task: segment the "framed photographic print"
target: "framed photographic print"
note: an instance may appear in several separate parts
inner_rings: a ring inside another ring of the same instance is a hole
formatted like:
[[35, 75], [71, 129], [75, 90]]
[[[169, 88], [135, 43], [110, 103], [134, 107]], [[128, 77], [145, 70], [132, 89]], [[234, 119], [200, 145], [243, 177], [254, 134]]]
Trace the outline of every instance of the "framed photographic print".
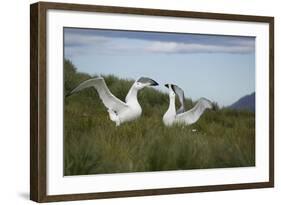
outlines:
[[274, 187], [274, 17], [133, 8], [40, 2], [31, 5], [30, 32], [31, 91], [30, 186], [30, 200], [42, 202], [183, 193]]

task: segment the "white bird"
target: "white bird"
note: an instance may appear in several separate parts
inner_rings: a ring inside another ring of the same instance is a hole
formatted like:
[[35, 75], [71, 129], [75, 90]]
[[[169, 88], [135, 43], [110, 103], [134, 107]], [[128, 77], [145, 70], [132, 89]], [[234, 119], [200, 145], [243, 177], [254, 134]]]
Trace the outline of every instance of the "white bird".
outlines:
[[115, 122], [117, 126], [125, 122], [133, 121], [134, 120], [141, 116], [142, 110], [137, 98], [138, 91], [148, 86], [155, 86], [159, 84], [155, 81], [146, 77], [142, 77], [135, 81], [128, 93], [125, 99], [125, 103], [113, 95], [108, 88], [105, 82], [103, 77], [97, 77], [85, 81], [80, 84], [70, 92], [67, 96], [69, 96], [86, 88], [93, 87], [97, 90], [99, 96], [107, 110], [109, 114], [110, 119]]
[[[163, 121], [166, 126], [170, 126], [176, 123], [180, 124], [189, 125], [194, 123], [197, 122], [206, 109], [212, 109], [213, 105], [209, 99], [203, 98], [199, 99], [195, 106], [191, 109], [187, 111], [185, 111], [184, 106], [184, 94], [183, 90], [176, 85], [170, 84], [165, 84], [165, 85], [169, 90], [169, 95], [170, 101], [168, 110], [166, 112], [163, 117]], [[175, 102], [176, 94], [179, 98], [179, 100], [181, 104], [180, 110], [176, 111]]]

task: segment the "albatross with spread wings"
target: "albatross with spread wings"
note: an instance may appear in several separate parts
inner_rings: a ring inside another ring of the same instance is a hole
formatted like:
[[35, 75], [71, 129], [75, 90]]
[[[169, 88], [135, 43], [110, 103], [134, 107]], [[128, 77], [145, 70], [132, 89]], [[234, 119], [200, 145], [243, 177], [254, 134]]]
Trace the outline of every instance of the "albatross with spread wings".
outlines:
[[[187, 125], [193, 124], [193, 123], [197, 122], [206, 109], [212, 109], [213, 105], [210, 100], [209, 100], [205, 98], [200, 98], [195, 106], [191, 109], [187, 111], [185, 111], [184, 102], [184, 92], [181, 88], [176, 85], [172, 84], [165, 84], [165, 85], [169, 90], [169, 96], [170, 100], [169, 107], [167, 111], [164, 115], [163, 117], [163, 121], [166, 126], [170, 126], [176, 123]], [[178, 96], [181, 106], [176, 112], [175, 101], [176, 95]]]
[[90, 87], [94, 87], [97, 91], [99, 96], [107, 110], [109, 114], [110, 119], [116, 123], [116, 126], [118, 126], [122, 123], [132, 121], [141, 116], [142, 110], [137, 98], [138, 91], [148, 86], [157, 86], [158, 84], [157, 82], [151, 79], [146, 77], [142, 77], [135, 81], [128, 93], [124, 102], [119, 99], [111, 93], [107, 86], [103, 77], [96, 77], [85, 81], [80, 84], [70, 92], [67, 96], [69, 96], [75, 93]]

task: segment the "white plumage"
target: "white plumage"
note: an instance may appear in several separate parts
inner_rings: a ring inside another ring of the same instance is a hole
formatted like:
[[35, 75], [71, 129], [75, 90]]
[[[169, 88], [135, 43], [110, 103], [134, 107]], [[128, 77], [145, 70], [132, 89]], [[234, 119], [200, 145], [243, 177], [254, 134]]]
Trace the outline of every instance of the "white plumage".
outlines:
[[[212, 103], [208, 99], [204, 98], [199, 99], [196, 105], [191, 109], [187, 111], [185, 111], [184, 104], [184, 93], [182, 89], [175, 85], [171, 84], [166, 84], [165, 86], [169, 88], [169, 95], [170, 101], [168, 110], [166, 112], [163, 117], [163, 121], [166, 126], [170, 126], [176, 123], [180, 124], [189, 125], [194, 123], [197, 122], [206, 109], [212, 109], [213, 107]], [[180, 110], [176, 111], [175, 102], [176, 94], [179, 98], [179, 100], [181, 104]]]
[[116, 123], [116, 126], [118, 126], [122, 123], [131, 121], [137, 119], [142, 114], [142, 109], [138, 101], [137, 97], [138, 91], [145, 87], [150, 86], [155, 86], [159, 84], [153, 80], [149, 78], [143, 77], [140, 78], [136, 81], [134, 83], [130, 89], [126, 97], [125, 102], [122, 101], [113, 95], [108, 88], [105, 82], [103, 77], [97, 77], [85, 81], [80, 84], [70, 92], [67, 96], [69, 96], [75, 93], [90, 87], [94, 87], [97, 90], [98, 94], [104, 105], [108, 110], [109, 115], [110, 119]]

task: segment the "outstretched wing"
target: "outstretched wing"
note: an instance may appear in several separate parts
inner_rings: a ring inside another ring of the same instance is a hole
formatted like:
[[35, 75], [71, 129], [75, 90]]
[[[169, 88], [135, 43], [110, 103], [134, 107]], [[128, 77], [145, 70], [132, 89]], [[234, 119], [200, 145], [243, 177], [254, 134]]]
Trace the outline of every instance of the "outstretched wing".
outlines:
[[191, 109], [183, 113], [177, 114], [176, 117], [176, 121], [180, 122], [184, 122], [188, 124], [192, 124], [196, 122], [207, 108], [210, 109], [212, 108], [212, 104], [211, 101], [205, 98], [200, 98], [202, 99], [199, 99], [195, 106]]
[[184, 99], [184, 92], [181, 88], [176, 85], [173, 85], [173, 89], [176, 94], [178, 97], [181, 105], [179, 109], [178, 109], [176, 113], [179, 114], [185, 112]]
[[100, 77], [96, 77], [98, 78], [93, 78], [85, 81], [80, 84], [75, 88], [71, 91], [69, 95], [71, 95], [75, 93], [90, 87], [94, 87], [97, 91], [99, 96], [103, 103], [107, 108], [112, 110], [118, 112], [128, 107], [125, 103], [113, 95], [108, 88], [104, 80], [104, 78]]

